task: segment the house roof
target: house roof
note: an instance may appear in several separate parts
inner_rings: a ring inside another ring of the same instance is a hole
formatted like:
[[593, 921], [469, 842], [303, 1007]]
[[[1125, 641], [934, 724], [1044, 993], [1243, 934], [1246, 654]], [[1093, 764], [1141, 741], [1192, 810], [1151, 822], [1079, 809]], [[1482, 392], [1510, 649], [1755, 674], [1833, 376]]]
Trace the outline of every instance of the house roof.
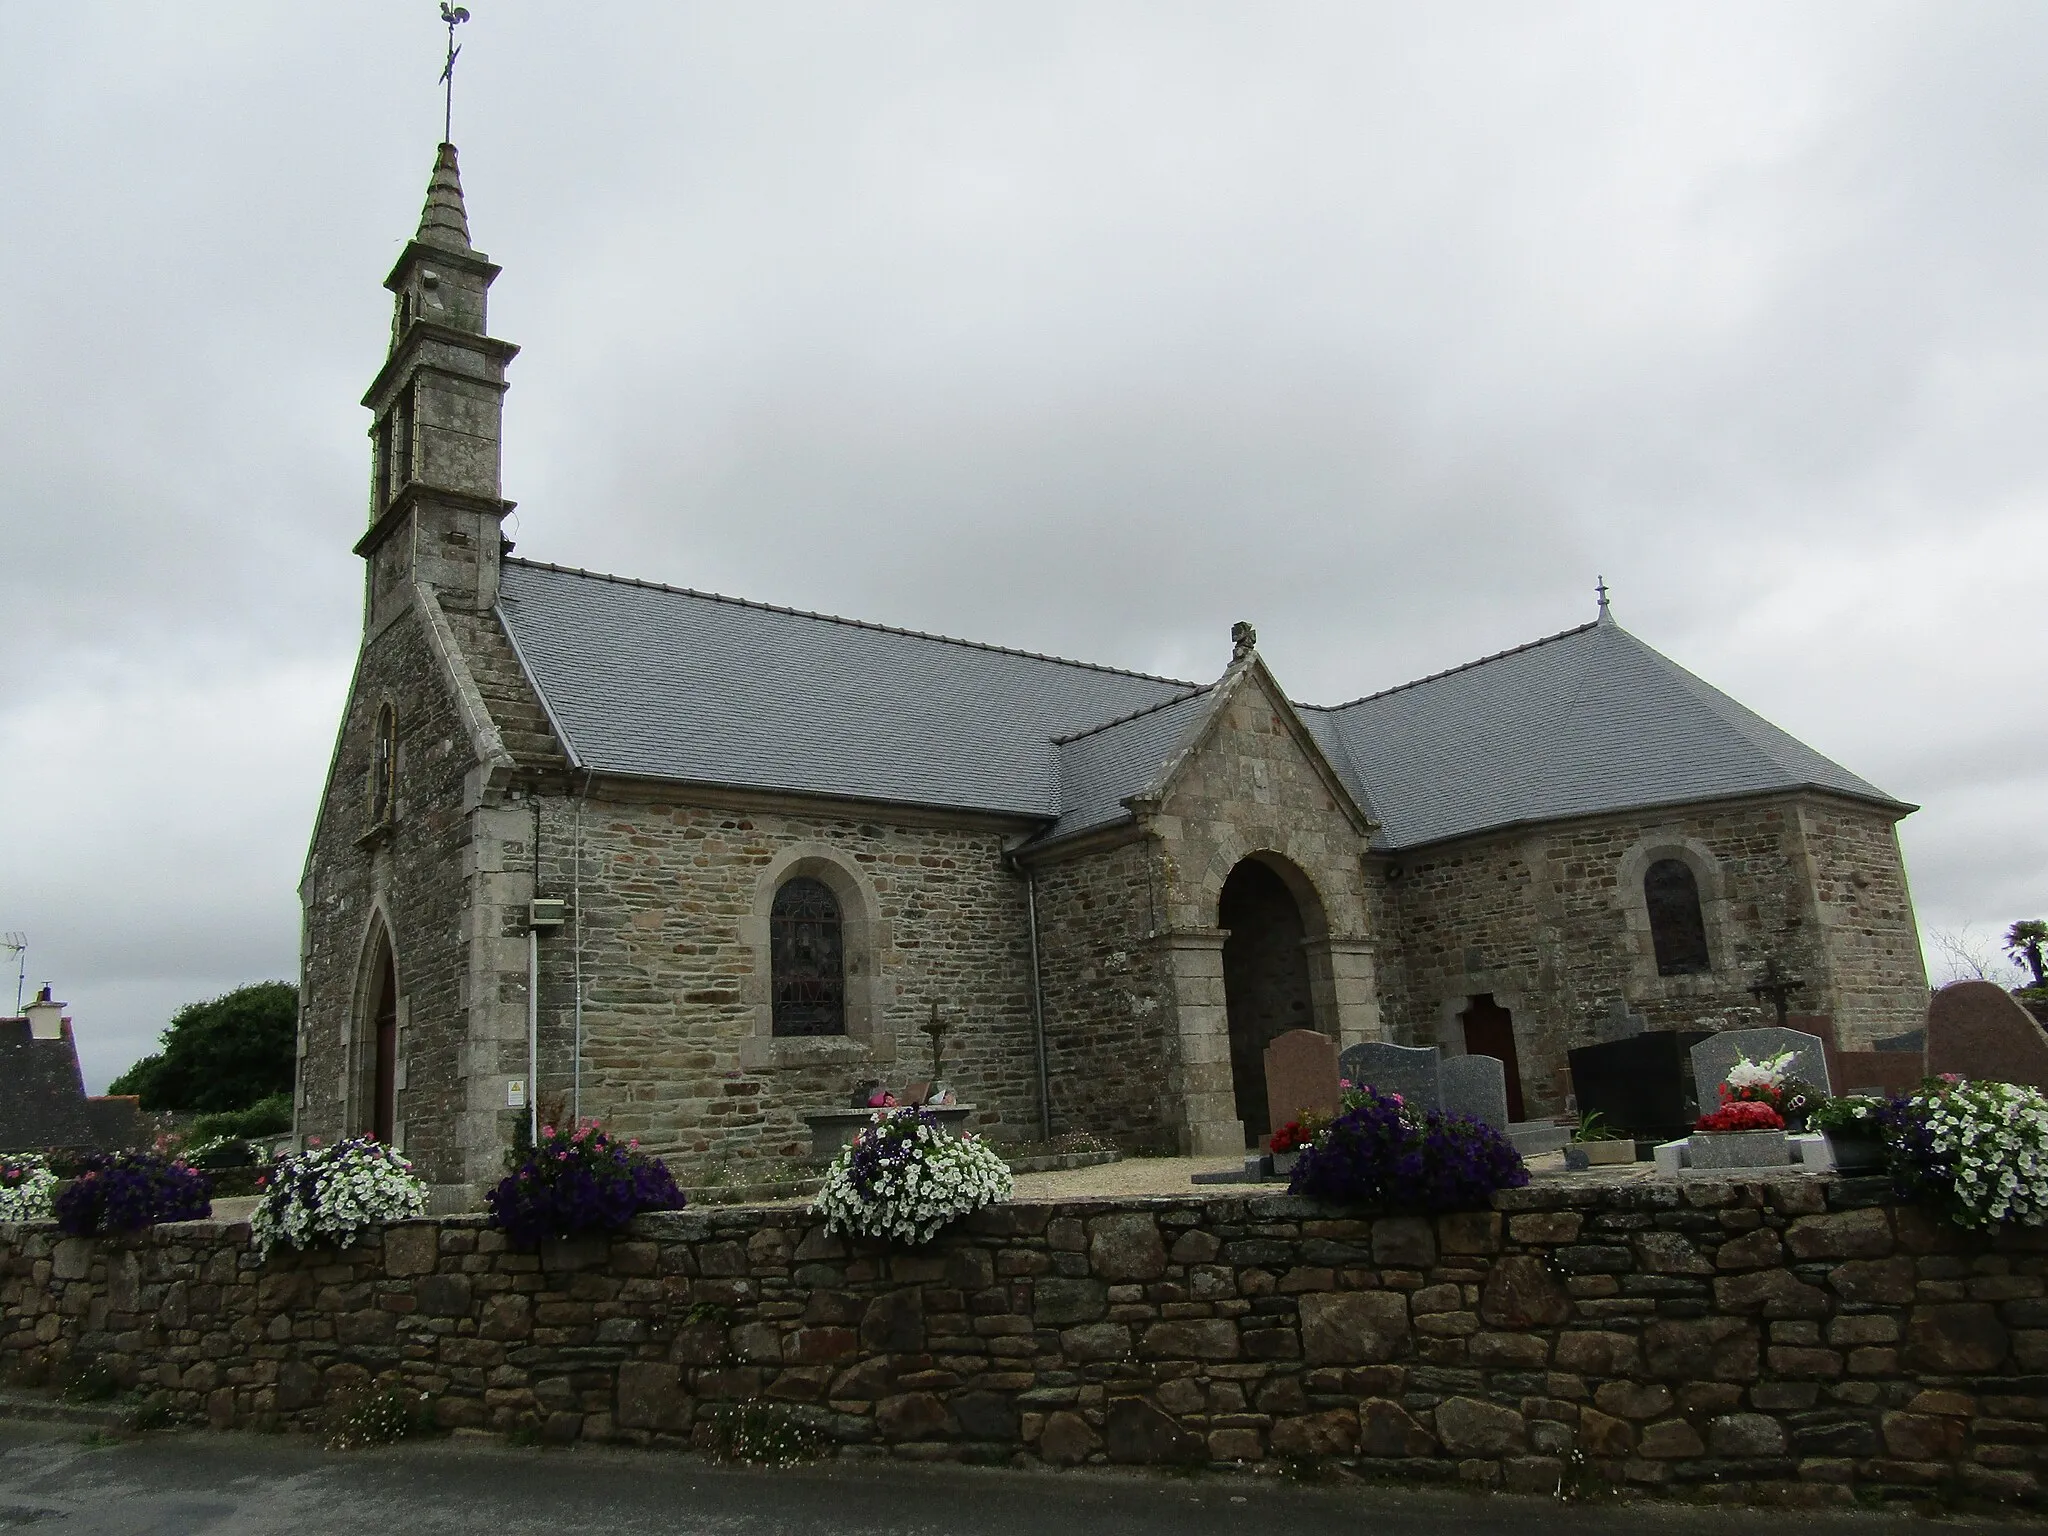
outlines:
[[0, 1018], [0, 1151], [20, 1152], [94, 1145], [96, 1131], [90, 1120], [74, 1039], [67, 1028], [58, 1040], [33, 1039], [30, 1022], [26, 1017]]
[[[576, 766], [610, 774], [1003, 814], [1045, 822], [1041, 839], [1061, 838], [1128, 817], [1123, 800], [1147, 788], [1205, 717], [1203, 685], [532, 562], [507, 560], [501, 578], [501, 615], [516, 652]], [[1304, 723], [1355, 800], [1382, 823], [1376, 846], [1401, 848], [1532, 821], [1808, 787], [1910, 809], [1782, 732], [1605, 619], [1411, 684], [1332, 708], [1302, 706]]]

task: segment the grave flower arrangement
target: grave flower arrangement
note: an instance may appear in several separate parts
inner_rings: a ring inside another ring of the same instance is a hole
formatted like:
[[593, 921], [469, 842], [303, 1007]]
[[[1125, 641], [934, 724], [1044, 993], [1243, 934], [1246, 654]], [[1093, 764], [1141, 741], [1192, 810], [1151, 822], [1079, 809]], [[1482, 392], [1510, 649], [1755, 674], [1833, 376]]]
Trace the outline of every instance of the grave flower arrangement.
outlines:
[[1347, 1090], [1344, 1109], [1314, 1143], [1300, 1152], [1291, 1175], [1290, 1192], [1334, 1204], [1380, 1206], [1393, 1210], [1431, 1213], [1484, 1208], [1496, 1190], [1524, 1186], [1530, 1177], [1520, 1155], [1499, 1131], [1474, 1119], [1433, 1110], [1418, 1120], [1408, 1114], [1400, 1097], [1364, 1087]]
[[33, 1153], [0, 1157], [0, 1222], [30, 1222], [46, 1220], [50, 1217], [58, 1182], [45, 1157]]
[[1903, 1194], [1936, 1200], [1955, 1225], [1982, 1230], [2002, 1225], [2037, 1226], [2048, 1224], [2048, 1099], [2037, 1089], [2004, 1083], [1932, 1080], [1920, 1093], [1893, 1099], [1878, 1115], [1886, 1130], [1887, 1150], [1895, 1183]]
[[1797, 1058], [1795, 1052], [1788, 1050], [1760, 1063], [1740, 1056], [1718, 1091], [1723, 1104], [1749, 1102], [1767, 1104], [1781, 1116], [1781, 1124], [1799, 1124], [1823, 1096], [1802, 1080], [1792, 1075], [1791, 1067]]
[[1785, 1119], [1772, 1104], [1758, 1100], [1729, 1100], [1713, 1111], [1699, 1118], [1694, 1130], [1710, 1134], [1721, 1134], [1760, 1131], [1784, 1131]]
[[262, 1177], [262, 1197], [251, 1219], [253, 1241], [264, 1257], [279, 1245], [305, 1250], [325, 1241], [340, 1247], [350, 1246], [367, 1227], [423, 1216], [427, 1203], [427, 1187], [402, 1155], [372, 1138], [355, 1138], [276, 1159]]
[[602, 1130], [597, 1120], [586, 1120], [573, 1127], [542, 1126], [540, 1141], [487, 1196], [492, 1225], [504, 1231], [516, 1248], [535, 1248], [543, 1240], [622, 1230], [639, 1212], [681, 1209], [686, 1201], [665, 1163], [639, 1152], [637, 1141], [619, 1142]]
[[893, 1239], [911, 1245], [926, 1243], [953, 1220], [1010, 1197], [1013, 1183], [1009, 1167], [994, 1149], [973, 1134], [954, 1136], [942, 1130], [936, 1117], [920, 1107], [880, 1109], [832, 1162], [810, 1210], [825, 1217], [829, 1228], [849, 1235]]
[[210, 1213], [211, 1184], [206, 1175], [179, 1161], [166, 1159], [154, 1153], [122, 1151], [88, 1157], [79, 1175], [53, 1201], [53, 1214], [61, 1229], [69, 1235], [82, 1236], [144, 1229], [156, 1223], [205, 1219]]
[[1270, 1135], [1267, 1144], [1268, 1150], [1276, 1155], [1299, 1151], [1311, 1145], [1332, 1124], [1333, 1118], [1327, 1112], [1303, 1111], [1299, 1118], [1288, 1122]]

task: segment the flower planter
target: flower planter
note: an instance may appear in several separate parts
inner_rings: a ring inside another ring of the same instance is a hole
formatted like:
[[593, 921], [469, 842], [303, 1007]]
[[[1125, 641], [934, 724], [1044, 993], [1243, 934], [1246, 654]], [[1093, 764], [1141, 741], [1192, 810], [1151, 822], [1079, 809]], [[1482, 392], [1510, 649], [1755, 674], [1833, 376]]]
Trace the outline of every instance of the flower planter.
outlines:
[[1881, 1134], [1859, 1130], [1838, 1131], [1830, 1130], [1824, 1132], [1835, 1170], [1842, 1173], [1867, 1173], [1883, 1171], [1886, 1166], [1885, 1145]]
[[1722, 1169], [1784, 1167], [1791, 1163], [1790, 1145], [1784, 1130], [1747, 1130], [1730, 1132], [1693, 1133], [1688, 1140], [1689, 1165], [1694, 1169]]
[[1612, 1139], [1574, 1143], [1584, 1153], [1589, 1164], [1595, 1166], [1631, 1164], [1636, 1161], [1635, 1142], [1631, 1139]]
[[1273, 1176], [1283, 1178], [1290, 1176], [1299, 1154], [1298, 1149], [1281, 1152], [1269, 1153]]

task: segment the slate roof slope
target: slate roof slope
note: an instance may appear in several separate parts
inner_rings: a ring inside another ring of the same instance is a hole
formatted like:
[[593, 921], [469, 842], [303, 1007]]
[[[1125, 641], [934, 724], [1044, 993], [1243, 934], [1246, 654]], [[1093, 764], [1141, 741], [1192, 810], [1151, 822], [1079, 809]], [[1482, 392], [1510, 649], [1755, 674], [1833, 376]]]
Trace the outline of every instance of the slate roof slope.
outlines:
[[1147, 787], [1203, 721], [1211, 689], [1191, 689], [1178, 697], [1059, 742], [1060, 815], [1058, 821], [1039, 836], [1038, 842], [1052, 841], [1129, 818], [1123, 800]]
[[[1041, 843], [1124, 819], [1123, 799], [1144, 789], [1201, 719], [1201, 685], [513, 559], [503, 565], [501, 611], [507, 637], [576, 766], [622, 775], [1005, 814], [1044, 820]], [[1360, 805], [1383, 824], [1375, 846], [1399, 849], [1530, 822], [1808, 787], [1830, 790], [1901, 812], [1912, 809], [1784, 733], [1606, 619], [1342, 706], [1299, 706], [1304, 722]]]
[[1188, 693], [1197, 685], [531, 562], [508, 560], [501, 571], [501, 609], [509, 636], [579, 766], [629, 775], [1054, 819], [1061, 813], [1058, 739]]
[[74, 1040], [67, 1029], [58, 1040], [34, 1040], [27, 1017], [0, 1018], [0, 1151], [24, 1151], [91, 1146], [96, 1138], [86, 1110], [87, 1101]]
[[1607, 617], [1587, 625], [1466, 666], [1321, 712], [1335, 727], [1352, 765], [1370, 787], [1383, 830], [1378, 845], [1398, 849], [1530, 822], [1808, 787], [1830, 790], [1900, 811], [1912, 809], [1802, 743], [1661, 655]]

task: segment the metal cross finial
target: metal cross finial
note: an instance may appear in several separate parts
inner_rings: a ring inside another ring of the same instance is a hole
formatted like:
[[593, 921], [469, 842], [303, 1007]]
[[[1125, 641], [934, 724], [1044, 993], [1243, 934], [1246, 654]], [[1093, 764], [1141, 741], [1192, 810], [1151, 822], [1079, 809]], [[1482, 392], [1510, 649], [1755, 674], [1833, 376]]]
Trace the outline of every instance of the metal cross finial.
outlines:
[[471, 15], [466, 8], [449, 4], [449, 0], [440, 0], [440, 15], [448, 30], [447, 54], [440, 80], [445, 86], [443, 143], [452, 142], [452, 89], [454, 65], [460, 49], [454, 40], [456, 26], [469, 20]]
[[1596, 589], [1599, 613], [1602, 617], [1609, 615], [1609, 590], [1603, 576], [1596, 577]]

